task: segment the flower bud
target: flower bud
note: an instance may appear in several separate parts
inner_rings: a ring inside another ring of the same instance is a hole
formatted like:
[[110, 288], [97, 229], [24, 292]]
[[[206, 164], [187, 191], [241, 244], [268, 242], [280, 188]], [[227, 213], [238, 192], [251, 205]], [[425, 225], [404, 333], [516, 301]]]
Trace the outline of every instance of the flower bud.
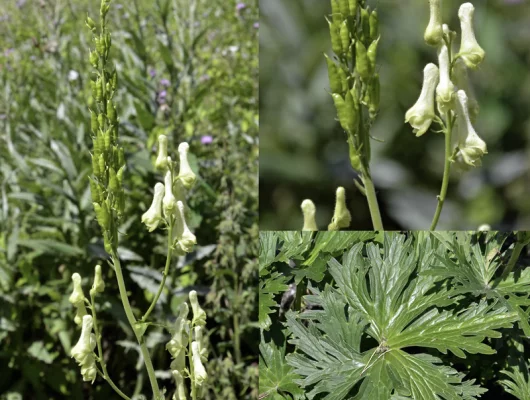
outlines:
[[69, 298], [69, 302], [75, 306], [77, 306], [84, 303], [85, 296], [84, 295], [81, 283], [81, 276], [77, 273], [73, 273], [71, 279], [72, 277], [73, 285], [73, 291], [70, 296]]
[[175, 393], [173, 397], [173, 400], [187, 400], [186, 392], [185, 388], [184, 379], [181, 373], [177, 370], [171, 370], [172, 374], [175, 381], [176, 389]]
[[93, 32], [97, 31], [96, 30], [96, 25], [93, 19], [88, 16], [87, 15], [86, 23], [87, 27]]
[[93, 284], [93, 288], [95, 292], [99, 292], [99, 293], [103, 292], [105, 288], [105, 284], [102, 278], [101, 265], [97, 264], [95, 268], [95, 276]]
[[436, 88], [436, 99], [439, 110], [442, 114], [448, 111], [451, 107], [453, 100], [453, 96], [455, 89], [450, 77], [450, 64], [448, 50], [447, 46], [444, 43], [439, 50], [438, 56], [439, 60], [439, 82]]
[[460, 58], [456, 60], [453, 68], [453, 72], [454, 82], [458, 90], [464, 90], [468, 98], [468, 106], [470, 118], [472, 122], [475, 122], [479, 112], [480, 108], [474, 92], [473, 88], [470, 83], [468, 75], [467, 68], [464, 61]]
[[339, 75], [339, 71], [340, 67], [336, 65], [334, 61], [330, 59], [327, 55], [323, 55], [325, 56], [328, 69], [328, 75], [330, 84], [331, 92], [338, 94], [342, 92], [342, 81]]
[[441, 43], [443, 36], [443, 32], [441, 10], [441, 0], [429, 0], [430, 6], [430, 18], [429, 23], [424, 34], [424, 39], [426, 43], [432, 46], [436, 46]]
[[168, 140], [166, 136], [161, 134], [158, 138], [158, 153], [157, 158], [155, 162], [155, 168], [159, 170], [166, 170], [168, 166], [168, 162], [167, 160], [168, 156], [167, 154]]
[[361, 8], [360, 11], [361, 20], [360, 18], [361, 32], [361, 39], [367, 44], [371, 43], [370, 42], [370, 10], [368, 5], [366, 8]]
[[192, 352], [193, 372], [196, 385], [201, 386], [207, 378], [207, 374], [200, 357], [199, 346], [198, 342], [194, 341], [192, 344]]
[[373, 68], [367, 54], [367, 50], [365, 46], [361, 41], [357, 40], [355, 44], [356, 54], [356, 69], [362, 79], [367, 79], [371, 76], [373, 72]]
[[468, 101], [466, 93], [462, 90], [457, 91], [457, 143], [459, 150], [457, 154], [457, 159], [469, 166], [474, 167], [481, 165], [481, 159], [484, 154], [487, 154], [487, 147], [485, 142], [478, 136], [471, 123], [468, 110]]
[[302, 231], [319, 231], [315, 220], [316, 208], [314, 204], [311, 200], [307, 199], [301, 203], [301, 207], [303, 214], [304, 219], [304, 223]]
[[189, 145], [185, 141], [179, 145], [178, 149], [180, 161], [180, 166], [178, 178], [183, 184], [185, 188], [190, 189], [194, 184], [196, 180], [196, 175], [192, 170], [189, 163], [188, 158]]
[[471, 3], [465, 3], [460, 6], [458, 15], [461, 22], [461, 45], [459, 55], [464, 61], [467, 67], [474, 69], [481, 63], [485, 56], [485, 53], [476, 40], [473, 27], [473, 20], [474, 8]]
[[157, 228], [162, 218], [162, 203], [164, 195], [165, 187], [163, 183], [156, 183], [154, 190], [154, 195], [152, 203], [149, 209], [143, 214], [141, 219], [142, 223], [145, 223], [150, 233]]
[[371, 40], [376, 40], [379, 36], [379, 22], [378, 17], [377, 10], [374, 10], [370, 15], [369, 23], [370, 27], [370, 36]]
[[163, 198], [162, 207], [165, 218], [169, 221], [171, 217], [175, 214], [177, 204], [176, 203], [176, 199], [172, 191], [173, 184], [172, 179], [172, 174], [170, 170], [167, 170], [165, 177], [165, 183], [164, 187], [165, 189], [165, 193]]
[[334, 19], [333, 22], [328, 19], [327, 20], [329, 26], [332, 48], [333, 52], [338, 56], [339, 56], [343, 53], [342, 44], [340, 36], [340, 22]]
[[339, 187], [336, 192], [336, 203], [334, 213], [332, 220], [328, 227], [328, 230], [333, 231], [340, 230], [341, 228], [345, 228], [349, 227], [351, 220], [351, 215], [346, 205], [345, 190], [343, 187]]
[[196, 239], [195, 235], [191, 232], [187, 225], [185, 218], [185, 214], [184, 205], [182, 201], [177, 201], [177, 213], [175, 234], [176, 244], [174, 241], [174, 246], [179, 253], [188, 253], [192, 251], [193, 247], [196, 243]]
[[198, 302], [197, 293], [197, 292], [193, 290], [189, 292], [189, 298], [193, 313], [192, 325], [195, 326], [205, 326], [206, 324], [206, 315], [205, 311], [201, 308]]
[[406, 112], [405, 118], [405, 122], [410, 124], [413, 128], [413, 132], [418, 136], [423, 135], [429, 128], [435, 116], [434, 99], [434, 95], [439, 76], [439, 71], [437, 66], [431, 63], [424, 68], [424, 79], [421, 93], [415, 105]]
[[341, 43], [343, 52], [346, 53], [350, 45], [351, 40], [350, 38], [350, 34], [347, 20], [346, 20], [341, 23], [339, 34], [340, 32]]

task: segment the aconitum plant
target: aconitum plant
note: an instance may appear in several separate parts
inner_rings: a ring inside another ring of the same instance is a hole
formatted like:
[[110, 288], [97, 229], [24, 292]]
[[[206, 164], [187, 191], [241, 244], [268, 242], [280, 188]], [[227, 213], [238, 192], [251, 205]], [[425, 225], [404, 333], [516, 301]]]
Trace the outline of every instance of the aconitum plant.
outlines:
[[[111, 36], [106, 23], [106, 17], [109, 11], [111, 0], [101, 0], [99, 28], [89, 16], [86, 23], [92, 33], [95, 47], [89, 54], [89, 60], [95, 71], [94, 77], [91, 81], [92, 97], [90, 101], [91, 125], [93, 144], [92, 164], [93, 174], [90, 181], [92, 200], [98, 222], [103, 232], [105, 249], [110, 256], [109, 264], [115, 272], [122, 304], [128, 321], [139, 344], [151, 386], [153, 400], [165, 399], [164, 392], [160, 390], [144, 336], [149, 324], [148, 318], [162, 293], [173, 255], [184, 255], [192, 251], [197, 239], [186, 224], [186, 193], [194, 185], [196, 177], [188, 161], [189, 144], [181, 143], [178, 148], [179, 156], [178, 170], [176, 164], [168, 154], [168, 141], [166, 136], [160, 135], [155, 167], [164, 174], [164, 182], [155, 184], [152, 206], [140, 217], [150, 233], [161, 226], [167, 230], [167, 255], [162, 281], [149, 307], [141, 318], [135, 316], [130, 305], [118, 253], [118, 227], [124, 210], [125, 198], [122, 181], [126, 163], [123, 149], [118, 142], [118, 112], [113, 99], [117, 89], [117, 71], [110, 66], [109, 53], [111, 46]], [[189, 308], [187, 303], [182, 303], [174, 325], [166, 327], [172, 336], [166, 347], [172, 358], [169, 368], [175, 380], [174, 400], [184, 400], [188, 398], [188, 387], [192, 400], [202, 398], [204, 384], [208, 376], [204, 365], [207, 361], [208, 351], [207, 334], [205, 330], [206, 314], [199, 304], [196, 291], [188, 293], [193, 316], [188, 318]], [[102, 340], [103, 333], [97, 317], [97, 297], [105, 288], [101, 265], [97, 265], [92, 287], [87, 298], [82, 290], [82, 277], [77, 273], [72, 274], [73, 290], [69, 300], [76, 309], [74, 322], [82, 328], [79, 339], [70, 354], [78, 363], [83, 380], [93, 383], [98, 374], [112, 387], [121, 398], [131, 399], [118, 388], [109, 375], [103, 353]]]
[[[473, 126], [478, 114], [479, 107], [468, 79], [468, 69], [476, 69], [486, 56], [476, 39], [473, 26], [474, 6], [470, 3], [461, 4], [458, 14], [461, 24], [461, 37], [459, 51], [454, 50], [456, 35], [441, 19], [441, 0], [430, 0], [430, 18], [424, 35], [425, 43], [437, 48], [438, 64], [430, 63], [424, 69], [423, 85], [418, 101], [405, 113], [405, 122], [410, 124], [416, 136], [423, 136], [434, 124], [438, 125], [437, 131], [445, 135], [445, 162], [441, 189], [430, 229], [436, 229], [447, 193], [451, 165], [455, 164], [463, 170], [480, 166], [482, 157], [487, 153], [486, 143], [479, 137]], [[366, 197], [374, 229], [382, 230], [383, 226], [373, 181], [370, 174], [371, 140], [370, 130], [379, 112], [380, 88], [378, 69], [376, 61], [378, 44], [381, 40], [377, 10], [371, 11], [366, 0], [331, 0], [332, 13], [328, 19], [333, 53], [332, 57], [326, 56], [331, 92], [340, 125], [346, 133], [351, 165], [360, 178], [354, 183]], [[337, 191], [337, 200], [334, 217], [327, 229], [336, 230], [349, 227], [351, 218], [346, 208], [344, 190], [340, 187]], [[304, 230], [318, 230], [314, 219], [316, 208], [310, 199], [305, 199], [301, 206], [304, 217]]]

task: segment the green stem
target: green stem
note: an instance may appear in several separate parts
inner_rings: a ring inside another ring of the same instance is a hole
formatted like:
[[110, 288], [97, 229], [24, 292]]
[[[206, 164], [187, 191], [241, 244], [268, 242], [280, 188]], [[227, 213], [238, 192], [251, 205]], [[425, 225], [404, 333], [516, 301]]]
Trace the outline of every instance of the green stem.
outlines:
[[150, 306], [146, 312], [143, 316], [140, 321], [145, 322], [150, 314], [154, 309], [163, 290], [165, 286], [165, 284], [169, 271], [172, 255], [172, 235], [173, 225], [171, 220], [168, 231], [168, 242], [167, 244], [168, 248], [165, 267], [163, 272], [163, 276], [160, 285], [156, 294], [152, 301]]
[[154, 397], [157, 400], [161, 398], [160, 392], [151, 360], [147, 347], [143, 338], [143, 333], [140, 333], [137, 327], [137, 322], [135, 318], [128, 298], [120, 262], [115, 249], [112, 249], [112, 257], [119, 289], [121, 299], [126, 315], [128, 321], [132, 328], [137, 340], [140, 345], [141, 351], [148, 374]]
[[361, 177], [365, 191], [374, 230], [376, 231], [380, 231], [384, 230], [380, 212], [376, 194], [371, 175], [369, 168], [368, 166], [362, 168], [362, 172]]
[[451, 147], [452, 133], [452, 122], [450, 112], [449, 110], [446, 114], [446, 121], [447, 123], [445, 135], [445, 153], [444, 170], [442, 184], [440, 192], [438, 196], [438, 202], [437, 206], [430, 228], [431, 231], [436, 229], [439, 220], [446, 196], [448, 187], [451, 163], [452, 151]]
[[110, 377], [108, 373], [104, 359], [103, 354], [101, 339], [101, 335], [98, 327], [94, 295], [91, 289], [90, 293], [91, 299], [91, 306], [93, 321], [93, 326], [96, 338], [99, 361], [103, 372], [102, 376], [117, 393], [121, 398], [128, 400], [132, 400], [122, 392], [114, 383]]
[[518, 260], [522, 250], [525, 246], [525, 244], [518, 241], [518, 242], [515, 243], [514, 248], [504, 271], [502, 275], [503, 278], [507, 278], [508, 276], [512, 271], [517, 261]]

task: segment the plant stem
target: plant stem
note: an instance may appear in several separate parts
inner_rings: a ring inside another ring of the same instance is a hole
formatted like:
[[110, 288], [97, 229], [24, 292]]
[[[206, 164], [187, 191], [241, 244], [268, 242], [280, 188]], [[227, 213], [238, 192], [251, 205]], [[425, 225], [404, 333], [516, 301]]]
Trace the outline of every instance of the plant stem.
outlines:
[[103, 355], [101, 340], [101, 335], [98, 327], [94, 295], [91, 290], [90, 297], [91, 295], [91, 306], [93, 321], [93, 326], [95, 334], [99, 360], [103, 373], [103, 377], [117, 393], [121, 398], [128, 400], [132, 400], [122, 392], [114, 383], [110, 377], [107, 370]]
[[128, 298], [120, 262], [115, 249], [112, 249], [112, 254], [111, 254], [114, 266], [121, 299], [128, 321], [132, 328], [137, 340], [140, 345], [141, 351], [148, 374], [154, 397], [157, 400], [161, 398], [160, 392], [151, 360], [147, 347], [143, 338], [143, 334], [140, 333], [137, 327], [137, 322], [132, 311]]
[[452, 152], [451, 148], [452, 126], [452, 119], [449, 110], [446, 113], [446, 119], [447, 123], [445, 135], [445, 153], [444, 170], [442, 184], [439, 196], [438, 197], [438, 202], [437, 206], [430, 228], [431, 231], [436, 229], [437, 224], [440, 217], [446, 196], [449, 182], [449, 178], [451, 163]]
[[374, 230], [376, 231], [380, 231], [384, 230], [380, 212], [376, 194], [371, 175], [369, 168], [369, 166], [363, 167], [361, 177], [365, 191]]
[[503, 278], [506, 278], [512, 271], [517, 261], [518, 260], [522, 250], [525, 246], [525, 244], [519, 241], [517, 241], [514, 246], [512, 253], [504, 271], [502, 275]]
[[168, 229], [168, 239], [167, 244], [168, 248], [165, 267], [163, 272], [163, 276], [158, 290], [155, 296], [152, 301], [150, 306], [146, 312], [143, 316], [140, 321], [145, 322], [148, 317], [155, 307], [162, 292], [165, 286], [165, 282], [168, 274], [172, 256], [172, 234], [173, 226], [171, 222]]

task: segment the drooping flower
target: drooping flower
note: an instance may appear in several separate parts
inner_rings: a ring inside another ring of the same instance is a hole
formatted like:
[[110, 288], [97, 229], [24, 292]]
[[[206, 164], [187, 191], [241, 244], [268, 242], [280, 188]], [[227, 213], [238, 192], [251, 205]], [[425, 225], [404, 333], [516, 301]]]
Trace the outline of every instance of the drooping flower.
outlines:
[[207, 378], [207, 374], [201, 360], [198, 342], [194, 341], [192, 343], [192, 357], [194, 377], [196, 385], [201, 386]]
[[171, 370], [172, 374], [175, 381], [176, 389], [174, 394], [172, 400], [187, 400], [186, 391], [184, 381], [184, 379], [181, 373], [177, 370]]
[[74, 273], [71, 278], [73, 283], [73, 290], [69, 298], [69, 302], [75, 306], [77, 306], [84, 303], [85, 296], [84, 295], [81, 283], [81, 277], [78, 273]]
[[424, 78], [421, 92], [418, 101], [405, 113], [405, 122], [411, 125], [416, 136], [421, 136], [428, 130], [435, 116], [434, 99], [435, 90], [439, 79], [439, 69], [435, 64], [429, 63], [424, 70]]
[[180, 308], [179, 315], [175, 323], [174, 328], [172, 331], [173, 335], [170, 341], [167, 343], [166, 348], [173, 358], [174, 359], [171, 364], [171, 369], [181, 372], [185, 369], [185, 348], [188, 341], [186, 329], [189, 322], [187, 318], [189, 311], [187, 303], [181, 303]]
[[425, 31], [424, 35], [424, 39], [426, 43], [432, 46], [436, 46], [441, 43], [443, 37], [441, 9], [441, 0], [429, 0], [430, 6], [430, 18], [429, 23]]
[[142, 222], [145, 223], [150, 233], [158, 227], [159, 223], [162, 219], [162, 203], [164, 195], [165, 189], [164, 184], [160, 183], [156, 183], [154, 190], [154, 195], [152, 203], [150, 207], [142, 216]]
[[471, 123], [468, 108], [468, 99], [466, 93], [462, 90], [457, 91], [457, 143], [459, 150], [457, 154], [457, 161], [464, 164], [473, 167], [481, 166], [481, 159], [484, 154], [487, 154], [487, 147], [485, 142], [479, 137]]
[[[167, 170], [165, 177], [165, 182], [164, 186], [165, 192], [162, 202], [162, 207], [165, 218], [169, 221], [171, 217], [175, 214], [177, 203], [176, 199], [173, 193], [173, 189], [172, 174], [170, 170]], [[170, 157], [167, 158], [170, 159]]]
[[184, 205], [182, 201], [177, 201], [176, 227], [175, 231], [174, 244], [175, 249], [180, 253], [188, 253], [192, 251], [193, 247], [196, 243], [196, 237], [191, 231], [187, 225], [185, 217], [185, 209]]
[[168, 166], [168, 159], [167, 161], [168, 156], [167, 152], [168, 144], [168, 140], [166, 136], [161, 134], [158, 138], [158, 151], [157, 158], [155, 162], [155, 167], [160, 170], [165, 170]]
[[301, 204], [301, 209], [303, 214], [304, 222], [303, 226], [302, 231], [319, 231], [315, 220], [316, 208], [313, 202], [309, 199], [305, 199]]
[[185, 141], [179, 145], [178, 149], [180, 160], [180, 166], [178, 178], [183, 184], [187, 189], [190, 189], [196, 181], [196, 175], [192, 170], [189, 163], [188, 158], [189, 145]]
[[475, 36], [473, 25], [474, 6], [470, 3], [465, 3], [460, 6], [458, 15], [461, 22], [461, 29], [462, 33], [461, 40], [461, 45], [459, 53], [460, 56], [468, 67], [474, 69], [481, 63], [485, 56], [485, 53], [478, 43]]
[[349, 227], [351, 220], [351, 215], [346, 205], [345, 190], [343, 187], [339, 187], [336, 192], [336, 201], [334, 213], [332, 221], [328, 226], [328, 230], [332, 231], [336, 230], [340, 230], [341, 228], [345, 228]]
[[440, 47], [438, 54], [439, 62], [439, 82], [436, 88], [436, 101], [441, 114], [443, 114], [451, 108], [453, 101], [453, 97], [455, 90], [454, 84], [452, 82], [450, 76], [450, 65], [448, 49], [445, 44]]
[[192, 326], [206, 326], [206, 313], [200, 306], [198, 302], [197, 291], [193, 290], [189, 292], [189, 298], [193, 313]]
[[76, 345], [71, 350], [71, 355], [77, 362], [81, 368], [81, 372], [84, 381], [89, 381], [93, 382], [97, 373], [93, 352], [96, 346], [96, 340], [95, 336], [92, 332], [93, 324], [92, 316], [88, 315], [84, 315], [82, 322], [82, 329], [80, 337]]

